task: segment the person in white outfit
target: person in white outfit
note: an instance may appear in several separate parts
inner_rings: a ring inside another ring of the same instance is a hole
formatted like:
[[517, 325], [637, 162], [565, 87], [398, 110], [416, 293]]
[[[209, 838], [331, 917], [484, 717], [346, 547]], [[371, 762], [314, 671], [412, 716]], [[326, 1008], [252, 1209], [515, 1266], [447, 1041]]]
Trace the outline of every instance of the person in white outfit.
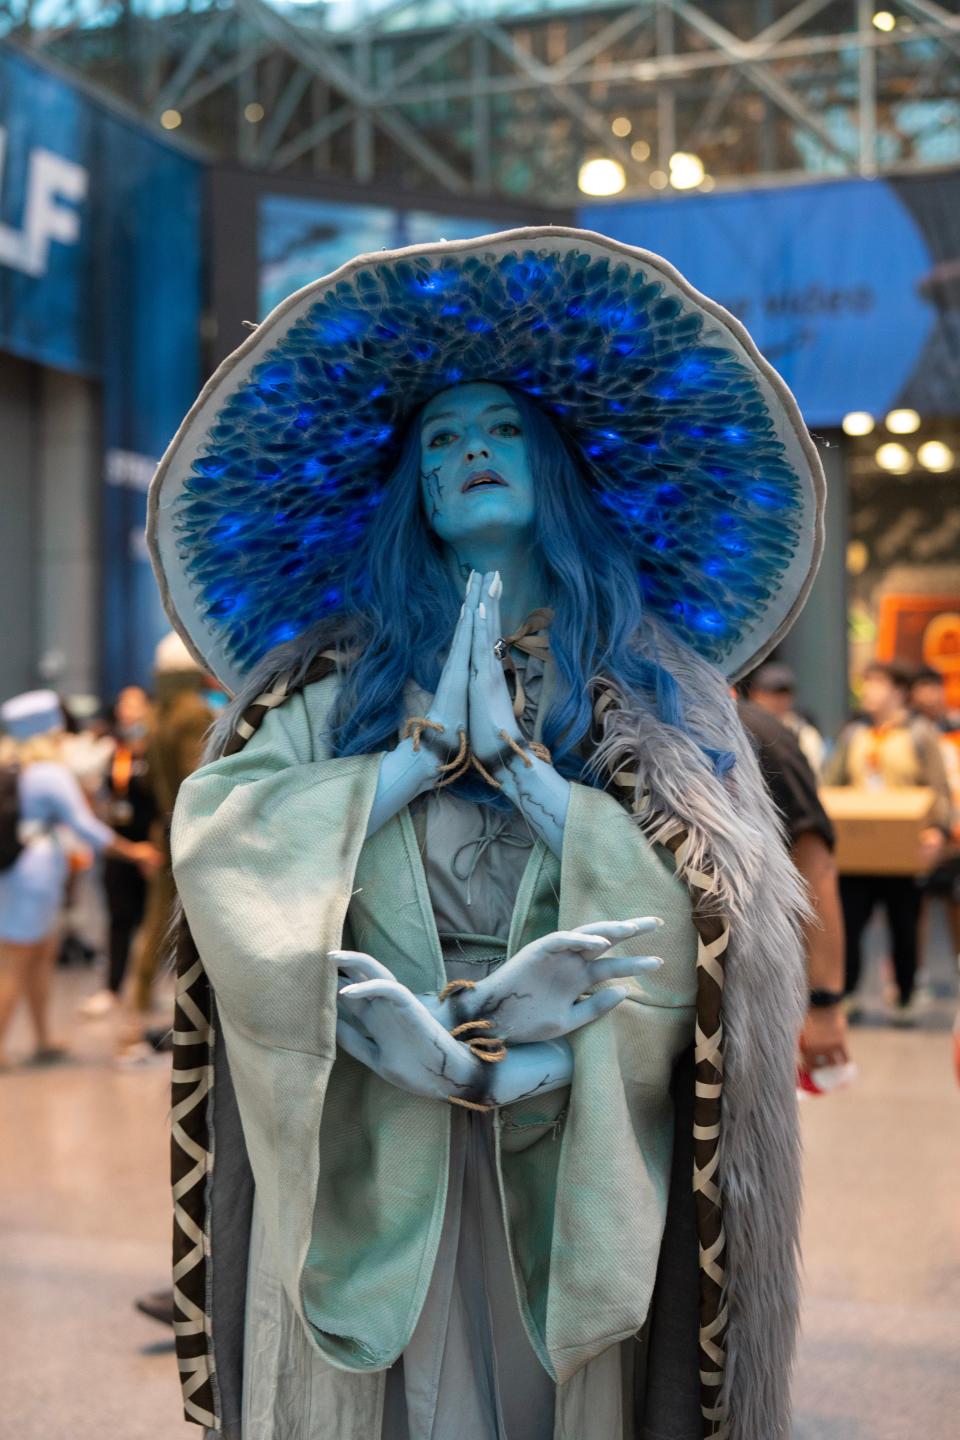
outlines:
[[67, 858], [57, 829], [65, 827], [97, 852], [149, 869], [160, 863], [160, 855], [150, 843], [125, 840], [93, 814], [73, 774], [60, 759], [62, 713], [57, 695], [51, 691], [30, 691], [0, 705], [0, 718], [7, 733], [4, 786], [11, 803], [6, 807], [7, 825], [16, 831], [8, 848], [8, 864], [0, 870], [0, 1064], [5, 1064], [3, 1044], [11, 1019], [21, 998], [27, 1001], [35, 1037], [34, 1061], [45, 1064], [62, 1058], [66, 1051], [52, 1041], [49, 1029], [49, 1004], [57, 947], [57, 924], [67, 873]]

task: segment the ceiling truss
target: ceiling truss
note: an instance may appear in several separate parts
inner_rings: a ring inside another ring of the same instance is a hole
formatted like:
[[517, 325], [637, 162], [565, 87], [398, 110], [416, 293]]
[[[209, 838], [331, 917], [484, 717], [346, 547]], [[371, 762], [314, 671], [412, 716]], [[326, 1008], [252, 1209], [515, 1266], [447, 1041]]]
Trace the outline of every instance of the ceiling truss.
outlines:
[[[567, 206], [575, 200], [578, 166], [593, 155], [611, 156], [624, 167], [628, 194], [663, 192], [671, 155], [680, 150], [699, 154], [714, 185], [791, 181], [819, 174], [875, 174], [889, 170], [923, 169], [960, 161], [960, 9], [928, 0], [898, 0], [893, 30], [876, 28], [874, 0], [724, 0], [650, 0], [508, 17], [475, 0], [449, 0], [445, 25], [402, 24], [414, 14], [414, 0], [397, 0], [348, 33], [323, 28], [321, 5], [275, 6], [267, 0], [170, 0], [163, 14], [139, 0], [64, 0], [54, 25], [39, 25], [34, 0], [0, 0], [0, 31], [12, 44], [42, 52], [159, 126], [162, 117], [207, 154], [292, 178], [321, 176], [478, 196], [500, 194]], [[631, 123], [627, 135], [613, 134], [615, 117]]]

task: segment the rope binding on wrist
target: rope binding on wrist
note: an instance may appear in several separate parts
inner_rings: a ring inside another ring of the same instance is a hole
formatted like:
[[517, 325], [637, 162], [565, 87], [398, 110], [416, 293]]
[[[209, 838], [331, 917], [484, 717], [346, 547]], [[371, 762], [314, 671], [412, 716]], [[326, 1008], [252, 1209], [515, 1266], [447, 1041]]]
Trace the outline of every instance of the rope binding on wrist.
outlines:
[[467, 979], [455, 979], [448, 982], [438, 994], [438, 1001], [444, 1001], [453, 995], [465, 991], [477, 989], [477, 982]]
[[[552, 758], [550, 750], [543, 744], [533, 741], [523, 744], [502, 729], [499, 732], [500, 737], [506, 744], [523, 762], [527, 769], [531, 768], [533, 763], [531, 755], [549, 764]], [[474, 753], [470, 753], [470, 762], [487, 784], [496, 790], [502, 790], [502, 783], [492, 775]]]
[[[439, 789], [453, 783], [465, 773], [470, 765], [470, 755], [466, 732], [460, 728], [458, 732], [459, 741], [457, 753], [449, 760], [437, 766], [437, 784]], [[401, 732], [401, 740], [412, 738], [414, 753], [419, 753], [425, 732], [441, 735], [445, 733], [445, 728], [441, 723], [422, 716], [412, 716], [407, 719]]]
[[401, 740], [412, 737], [414, 753], [419, 753], [421, 746], [421, 742], [424, 731], [430, 731], [440, 734], [444, 734], [444, 726], [440, 723], [421, 716], [411, 716], [407, 720], [401, 733]]

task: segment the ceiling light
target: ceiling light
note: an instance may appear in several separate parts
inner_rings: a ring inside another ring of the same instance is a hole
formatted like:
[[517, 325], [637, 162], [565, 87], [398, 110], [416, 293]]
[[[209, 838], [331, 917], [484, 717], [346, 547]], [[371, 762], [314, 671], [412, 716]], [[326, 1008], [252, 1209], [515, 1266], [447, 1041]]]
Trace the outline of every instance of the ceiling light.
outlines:
[[665, 188], [669, 183], [668, 177], [664, 171], [660, 170], [653, 170], [648, 177], [648, 182], [652, 188], [660, 190]]
[[246, 105], [244, 109], [244, 118], [250, 123], [258, 123], [263, 120], [265, 114], [264, 107], [258, 102], [251, 102]]
[[893, 409], [886, 415], [885, 422], [886, 428], [893, 434], [912, 434], [920, 427], [921, 419], [919, 413], [912, 409]]
[[917, 458], [922, 466], [928, 470], [936, 472], [945, 472], [950, 470], [954, 467], [955, 459], [954, 451], [946, 444], [937, 440], [929, 440], [920, 445], [917, 452]]
[[874, 418], [867, 412], [854, 411], [845, 415], [842, 421], [842, 430], [849, 436], [864, 436], [870, 433], [874, 429], [875, 423]]
[[593, 196], [608, 196], [618, 194], [625, 188], [626, 180], [624, 168], [619, 162], [610, 158], [603, 157], [589, 160], [581, 165], [578, 176], [578, 185], [581, 192]]
[[162, 127], [168, 130], [172, 130], [180, 126], [182, 122], [182, 117], [180, 112], [175, 109], [168, 109], [161, 113], [160, 122]]
[[620, 138], [624, 138], [630, 134], [632, 129], [632, 122], [627, 116], [619, 116], [613, 119], [611, 126], [614, 135]]
[[676, 152], [670, 158], [669, 164], [670, 170], [670, 185], [679, 190], [693, 189], [700, 185], [704, 177], [705, 170], [702, 160], [695, 154], [684, 152]]
[[715, 181], [713, 177], [709, 175], [705, 175], [699, 188], [703, 191], [712, 191], [715, 187]]
[[896, 442], [887, 442], [879, 446], [875, 454], [875, 459], [878, 466], [891, 473], [898, 474], [905, 474], [911, 470], [913, 462], [909, 451], [902, 445]]
[[874, 27], [880, 31], [887, 33], [891, 32], [895, 27], [897, 23], [896, 18], [890, 11], [882, 10], [875, 13], [872, 18], [872, 23]]
[[631, 155], [636, 161], [643, 162], [649, 159], [651, 152], [651, 148], [648, 142], [642, 139], [638, 139], [631, 144]]

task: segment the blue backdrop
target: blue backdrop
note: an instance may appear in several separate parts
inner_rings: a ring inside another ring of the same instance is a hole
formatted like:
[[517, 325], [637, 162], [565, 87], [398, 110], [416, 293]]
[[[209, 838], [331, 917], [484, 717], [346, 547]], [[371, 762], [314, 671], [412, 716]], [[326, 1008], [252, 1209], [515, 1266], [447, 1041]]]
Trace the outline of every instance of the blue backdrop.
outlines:
[[154, 645], [167, 628], [142, 542], [146, 484], [153, 467], [199, 389], [201, 167], [195, 161], [91, 101], [31, 61], [0, 45], [0, 348], [38, 363], [81, 373], [101, 382], [103, 423], [103, 686], [108, 695], [128, 681], [148, 679]]
[[[957, 212], [944, 203], [948, 193], [958, 198], [955, 175], [904, 183], [856, 180], [805, 185], [788, 189], [673, 197], [642, 202], [598, 203], [582, 207], [578, 223], [665, 256], [695, 285], [737, 315], [794, 392], [809, 425], [836, 425], [850, 409], [881, 415], [899, 401], [930, 409], [937, 336], [952, 321], [929, 284], [937, 262], [945, 254], [957, 255]], [[936, 409], [960, 411], [960, 386], [940, 390]]]

